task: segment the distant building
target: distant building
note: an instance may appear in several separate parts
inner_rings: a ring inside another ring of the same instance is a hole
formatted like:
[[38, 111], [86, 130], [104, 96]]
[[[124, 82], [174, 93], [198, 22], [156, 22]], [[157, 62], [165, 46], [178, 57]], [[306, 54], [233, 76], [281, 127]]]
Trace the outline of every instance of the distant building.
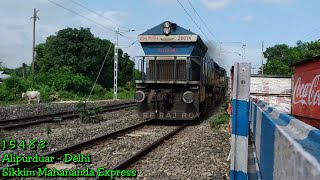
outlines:
[[293, 80], [294, 84], [293, 86], [292, 105], [292, 114], [298, 118], [306, 123], [316, 127], [320, 128], [320, 69], [320, 56], [319, 56], [304, 60], [298, 63], [293, 65], [294, 69], [294, 76]]
[[0, 71], [0, 83], [2, 83], [4, 79], [6, 79], [10, 77], [10, 75], [6, 74], [2, 71]]

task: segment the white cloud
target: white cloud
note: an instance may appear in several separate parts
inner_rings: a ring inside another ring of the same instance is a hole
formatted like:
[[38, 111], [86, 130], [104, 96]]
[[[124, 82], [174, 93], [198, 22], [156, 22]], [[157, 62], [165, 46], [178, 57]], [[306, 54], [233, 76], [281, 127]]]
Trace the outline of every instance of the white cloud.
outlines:
[[247, 15], [249, 16], [245, 16], [241, 18], [242, 21], [249, 22], [253, 20], [255, 18], [253, 16]]
[[261, 2], [269, 4], [288, 4], [296, 0], [247, 0], [250, 2], [255, 2], [253, 3], [260, 2]]
[[166, 5], [171, 6], [176, 4], [177, 3], [176, 0], [152, 0], [153, 3], [161, 5]]
[[[78, 16], [45, 0], [31, 0], [27, 1], [15, 0], [9, 1], [0, 1], [0, 7], [2, 7], [0, 13], [0, 23], [1, 21], [0, 30], [0, 60], [8, 67], [12, 68], [20, 66], [23, 62], [29, 64], [31, 63], [32, 49], [32, 21], [30, 18], [33, 14], [33, 8], [36, 7], [39, 9], [38, 15], [40, 19], [36, 23], [36, 44], [45, 42], [47, 37], [54, 34], [61, 29], [68, 27], [74, 28], [85, 27], [89, 27], [94, 36], [114, 41], [114, 36], [112, 31], [109, 31], [102, 27], [96, 24]], [[54, 0], [65, 7], [74, 11], [105, 26], [109, 27], [114, 30], [115, 24], [84, 9], [76, 6], [69, 1], [67, 2], [60, 0]], [[101, 13], [106, 17], [114, 20], [118, 24], [126, 26], [125, 23], [129, 15], [125, 12], [111, 11], [100, 11], [96, 9], [96, 13]], [[119, 39], [119, 46], [122, 47], [127, 46], [132, 43], [132, 40], [125, 39], [120, 36]], [[133, 46], [128, 49], [131, 53], [128, 55], [141, 55], [136, 53], [140, 52], [138, 46]], [[139, 32], [133, 32], [131, 33], [125, 33], [125, 35], [130, 36], [131, 39], [135, 40]], [[123, 50], [127, 53], [126, 49]]]
[[246, 15], [248, 16], [239, 17], [235, 16], [227, 16], [226, 19], [230, 22], [242, 21], [245, 22], [250, 22], [254, 20], [254, 17], [250, 15]]
[[280, 4], [284, 4], [289, 3], [294, 1], [292, 0], [263, 0], [264, 2], [269, 3]]
[[221, 9], [226, 7], [232, 3], [232, 0], [202, 0], [202, 2], [206, 8], [211, 9]]
[[231, 22], [234, 22], [236, 20], [236, 16], [227, 16], [227, 20]]

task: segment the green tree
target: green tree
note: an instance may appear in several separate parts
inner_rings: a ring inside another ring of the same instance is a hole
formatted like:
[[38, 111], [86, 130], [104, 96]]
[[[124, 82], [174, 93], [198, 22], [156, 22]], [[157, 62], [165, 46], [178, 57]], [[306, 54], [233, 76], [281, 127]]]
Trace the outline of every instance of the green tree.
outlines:
[[4, 68], [3, 63], [4, 62], [0, 61], [0, 70], [3, 70], [5, 67]]
[[265, 64], [264, 67], [264, 72], [267, 72], [264, 74], [275, 75], [291, 75], [292, 73], [292, 71], [290, 67], [285, 63], [279, 60], [272, 60], [274, 61], [270, 61], [270, 62]]
[[[113, 57], [114, 45], [108, 40], [101, 39], [96, 37], [91, 33], [89, 28], [82, 28], [78, 29], [67, 28], [59, 31], [54, 35], [48, 37], [45, 43], [41, 44], [36, 47], [37, 53], [36, 62], [36, 67], [37, 73], [41, 73], [50, 72], [50, 73], [57, 72], [60, 68], [65, 67], [69, 69], [71, 73], [82, 74], [94, 81], [96, 78], [110, 45], [111, 47], [106, 62], [98, 80], [98, 83], [107, 88], [111, 88], [113, 85]], [[126, 53], [122, 58], [123, 51], [119, 48], [119, 85], [124, 86], [126, 82], [131, 81], [131, 77], [133, 64], [130, 60], [128, 55]]]
[[[305, 43], [299, 40], [294, 47], [289, 47], [288, 45], [284, 44], [279, 44], [272, 47], [267, 48], [265, 52], [264, 51], [264, 56], [267, 60], [266, 64], [263, 65], [264, 69], [264, 74], [277, 75], [291, 75], [293, 72], [292, 68], [289, 66], [291, 66], [296, 63], [315, 56], [319, 56], [320, 54], [320, 42], [318, 41], [313, 41]], [[260, 74], [261, 72], [261, 66], [260, 68]]]

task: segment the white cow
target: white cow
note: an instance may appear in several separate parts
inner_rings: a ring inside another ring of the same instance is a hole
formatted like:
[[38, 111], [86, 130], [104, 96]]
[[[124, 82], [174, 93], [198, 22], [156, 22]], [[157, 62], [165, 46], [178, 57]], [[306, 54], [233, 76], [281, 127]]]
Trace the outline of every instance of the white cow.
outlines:
[[40, 92], [36, 91], [27, 91], [26, 93], [22, 93], [22, 98], [26, 98], [27, 96], [28, 100], [28, 104], [30, 104], [31, 100], [36, 99], [37, 99], [39, 105], [40, 101]]

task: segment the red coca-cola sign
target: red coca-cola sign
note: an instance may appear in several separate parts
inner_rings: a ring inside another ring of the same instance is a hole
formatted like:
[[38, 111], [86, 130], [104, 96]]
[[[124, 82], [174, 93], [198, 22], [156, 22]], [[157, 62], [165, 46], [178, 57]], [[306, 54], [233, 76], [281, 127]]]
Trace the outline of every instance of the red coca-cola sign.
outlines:
[[293, 114], [295, 115], [317, 119], [320, 119], [320, 69], [313, 69], [315, 70], [296, 73], [294, 76], [294, 83], [292, 100], [293, 106]]

